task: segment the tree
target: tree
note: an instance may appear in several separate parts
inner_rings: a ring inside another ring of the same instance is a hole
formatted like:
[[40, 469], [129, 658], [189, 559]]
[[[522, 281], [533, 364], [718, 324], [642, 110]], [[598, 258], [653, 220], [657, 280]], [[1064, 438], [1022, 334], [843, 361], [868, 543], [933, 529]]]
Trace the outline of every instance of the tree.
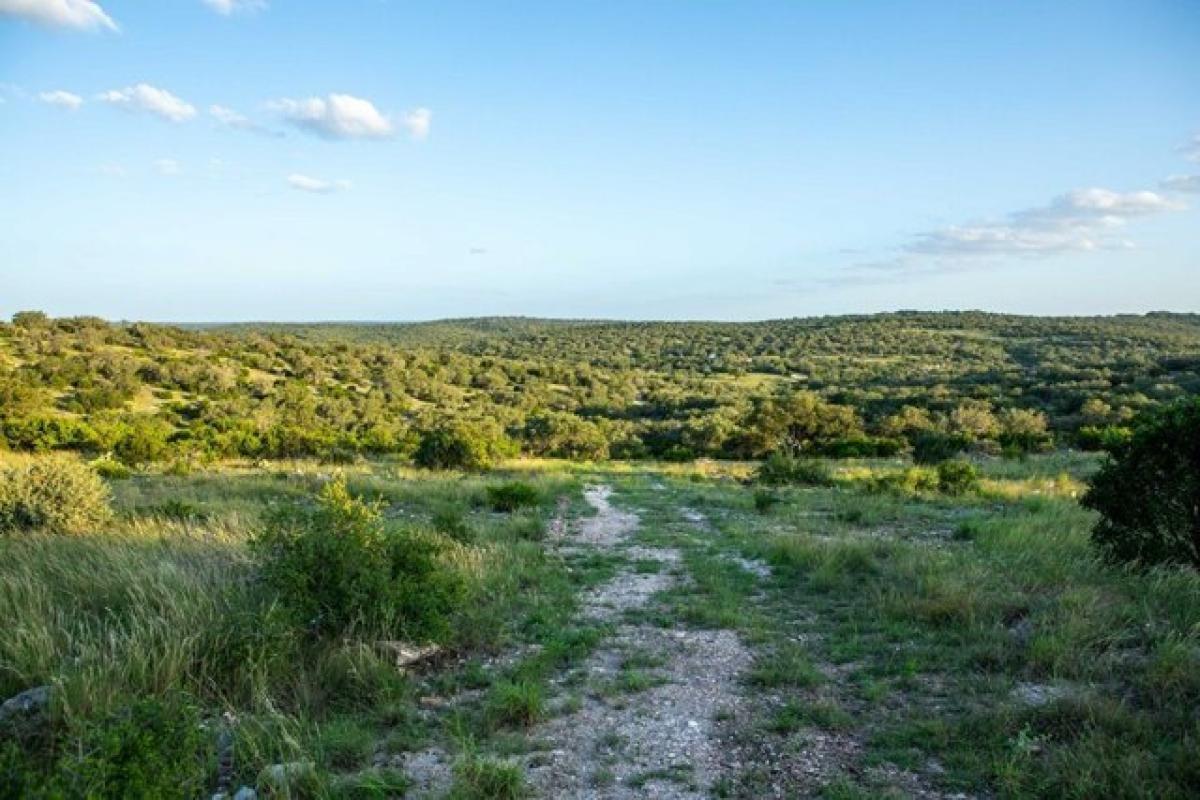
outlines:
[[49, 326], [50, 319], [44, 312], [33, 310], [15, 312], [12, 317], [12, 324], [18, 327], [30, 330], [45, 328]]
[[897, 412], [884, 419], [880, 427], [883, 434], [892, 437], [902, 437], [910, 439], [923, 432], [932, 430], [937, 426], [929, 410], [920, 407], [905, 405]]
[[974, 400], [969, 400], [962, 403], [950, 413], [950, 425], [952, 432], [963, 435], [973, 440], [994, 438], [999, 432], [1001, 426], [992, 411], [991, 404], [986, 401]]
[[1095, 477], [1083, 501], [1084, 505], [1099, 512], [1102, 516], [1093, 530], [1093, 540], [1107, 555], [1116, 560], [1145, 564], [1174, 563], [1200, 568], [1200, 396], [1175, 404], [1143, 418], [1135, 428], [1130, 442], [1115, 448], [1109, 460]]
[[522, 432], [532, 453], [572, 459], [602, 459], [608, 456], [608, 443], [602, 431], [593, 423], [568, 413], [544, 411], [535, 413], [527, 419]]
[[1114, 411], [1108, 403], [1099, 398], [1092, 397], [1085, 401], [1080, 408], [1080, 416], [1082, 423], [1086, 426], [1102, 427], [1114, 420]]
[[1000, 434], [999, 440], [1003, 446], [1021, 452], [1031, 452], [1044, 448], [1049, 440], [1047, 417], [1042, 412], [1030, 410], [1013, 408], [1004, 410], [999, 417]]
[[841, 438], [863, 434], [861, 422], [854, 408], [828, 403], [812, 392], [797, 392], [756, 402], [745, 422], [747, 443], [750, 456], [761, 456], [782, 447], [799, 452], [812, 452]]
[[172, 433], [172, 427], [165, 421], [149, 415], [136, 415], [127, 418], [125, 429], [113, 447], [113, 452], [123, 462], [132, 466], [138, 466], [148, 463], [164, 460], [169, 454], [169, 439]]
[[462, 422], [451, 422], [427, 431], [422, 435], [414, 457], [415, 464], [430, 469], [453, 469], [476, 470], [487, 469], [504, 449], [503, 444], [493, 432]]

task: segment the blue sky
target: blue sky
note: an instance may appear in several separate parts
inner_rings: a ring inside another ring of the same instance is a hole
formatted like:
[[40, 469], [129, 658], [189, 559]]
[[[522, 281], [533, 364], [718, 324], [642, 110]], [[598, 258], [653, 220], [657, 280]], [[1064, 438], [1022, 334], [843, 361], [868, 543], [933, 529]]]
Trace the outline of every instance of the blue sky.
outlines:
[[410, 319], [497, 314], [580, 317], [745, 319], [917, 308], [965, 308], [1068, 314], [1200, 309], [1200, 4], [1193, 0], [873, 2], [802, 1], [416, 3], [381, 0], [158, 0], [0, 0], [0, 315], [22, 309], [152, 320], [317, 319]]

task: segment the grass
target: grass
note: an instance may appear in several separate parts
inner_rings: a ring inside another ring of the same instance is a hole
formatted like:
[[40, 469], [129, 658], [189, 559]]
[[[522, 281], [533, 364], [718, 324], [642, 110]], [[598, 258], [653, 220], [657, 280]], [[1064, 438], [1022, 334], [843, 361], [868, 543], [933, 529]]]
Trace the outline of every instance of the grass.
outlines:
[[518, 682], [502, 681], [491, 686], [484, 713], [491, 724], [498, 727], [529, 727], [542, 719], [545, 714], [542, 688], [538, 683], [525, 681]]
[[[1096, 456], [1055, 454], [1016, 461], [981, 459], [979, 491], [954, 498], [923, 490], [864, 491], [875, 473], [903, 468], [894, 462], [844, 462], [835, 468], [832, 487], [781, 487], [764, 515], [752, 492], [732, 481], [659, 478], [668, 490], [622, 487], [667, 542], [682, 549], [693, 583], [668, 593], [673, 612], [662, 623], [730, 627], [756, 646], [757, 656], [745, 677], [752, 696], [777, 697], [779, 704], [740, 723], [751, 741], [755, 730], [778, 730], [781, 737], [806, 727], [854, 733], [867, 747], [846, 766], [850, 774], [872, 765], [896, 764], [944, 791], [984, 792], [1006, 797], [1067, 796], [1192, 796], [1198, 787], [1196, 761], [1185, 756], [1200, 744], [1194, 713], [1200, 669], [1200, 576], [1186, 570], [1132, 571], [1098, 560], [1088, 538], [1094, 517], [1075, 503], [1084, 479], [1096, 468]], [[753, 582], [724, 570], [730, 556], [761, 559], [772, 566], [772, 577]], [[672, 520], [672, 507], [701, 508], [715, 533], [699, 538]], [[829, 796], [881, 796], [898, 789], [874, 781], [864, 785], [830, 782]], [[1044, 705], [1029, 705], [1016, 687], [1067, 687], [1069, 693]], [[751, 767], [741, 788], [724, 783], [721, 791], [750, 797], [762, 789], [762, 771]]]
[[[614, 502], [640, 510], [639, 544], [679, 549], [685, 575], [644, 616], [662, 625], [732, 629], [755, 653], [744, 676], [749, 712], [725, 714], [719, 724], [746, 747], [767, 736], [799, 746], [808, 728], [853, 737], [862, 746], [822, 782], [827, 797], [888, 796], [898, 790], [871, 769], [901, 769], [941, 791], [1008, 797], [1188, 797], [1200, 792], [1200, 576], [1185, 570], [1130, 571], [1098, 560], [1087, 536], [1094, 519], [1074, 499], [1097, 460], [1089, 456], [1055, 454], [1018, 461], [981, 460], [979, 491], [956, 498], [897, 486], [870, 492], [873, 476], [904, 469], [892, 459], [833, 463], [833, 485], [773, 488], [767, 512], [743, 483], [750, 465], [571, 465], [524, 459], [485, 477], [425, 473], [382, 461], [344, 467], [352, 491], [381, 501], [388, 524], [413, 526], [446, 543], [442, 565], [463, 575], [469, 591], [442, 645], [454, 656], [415, 674], [401, 674], [368, 640], [312, 638], [255, 586], [255, 562], [246, 544], [271, 508], [308, 501], [332, 469], [316, 464], [231, 465], [185, 476], [141, 473], [111, 483], [116, 519], [103, 530], [71, 537], [34, 534], [0, 537], [0, 619], [17, 621], [0, 638], [0, 699], [41, 684], [53, 687], [54, 749], [15, 763], [48, 771], [64, 753], [76, 752], [137, 701], [187, 699], [209, 731], [232, 731], [236, 782], [251, 784], [272, 763], [313, 762], [318, 790], [334, 796], [386, 796], [404, 791], [403, 775], [369, 766], [376, 748], [395, 754], [436, 746], [458, 755], [452, 798], [522, 798], [528, 791], [518, 764], [497, 756], [533, 751], [536, 724], [586, 685], [578, 669], [610, 632], [606, 625], [575, 619], [578, 594], [626, 569], [650, 574], [662, 564], [614, 556], [556, 556], [542, 538], [563, 497], [569, 514], [581, 514], [580, 480], [598, 478], [618, 488]], [[660, 655], [631, 651], [603, 691], [624, 695], [654, 688]], [[769, 778], [750, 753], [745, 779], [726, 776], [717, 793], [751, 797]], [[494, 512], [488, 486], [532, 486], [514, 511]], [[664, 765], [631, 778], [632, 789], [658, 779], [689, 784], [691, 767]], [[615, 780], [614, 763], [604, 762], [590, 778], [600, 788]], [[765, 578], [741, 568], [736, 558], [760, 560], [772, 569]], [[1027, 702], [1028, 688], [1054, 687], [1045, 701]], [[682, 517], [683, 507], [703, 512], [703, 527]], [[501, 667], [486, 666], [500, 653], [520, 653]], [[470, 698], [452, 710], [440, 703], [459, 694]]]
[[[861, 495], [840, 487], [790, 492], [768, 534], [751, 511], [732, 518], [726, 532], [733, 547], [771, 562], [777, 579], [768, 589], [768, 604], [779, 627], [801, 630], [809, 639], [792, 660], [766, 647], [749, 675], [752, 685], [779, 690], [791, 699], [767, 727], [856, 727], [868, 736], [868, 762], [901, 762], [918, 770], [933, 757], [945, 765], [946, 773], [928, 778], [948, 788], [995, 792], [1002, 796], [1188, 796], [1199, 786], [1195, 762], [1182, 755], [1200, 742], [1195, 716], [1200, 643], [1200, 577], [1185, 570], [1130, 571], [1100, 562], [1087, 539], [1093, 517], [1073, 502], [1076, 478], [1045, 477], [1046, 470], [1087, 474], [1088, 458], [1066, 465], [1057, 456], [1049, 462], [988, 462], [980, 496], [951, 499], [914, 495]], [[807, 659], [852, 665], [827, 707], [808, 700]], [[1029, 707], [1012, 692], [1017, 683], [1068, 685], [1081, 691], [1043, 706]], [[746, 506], [732, 489], [725, 491], [725, 504]], [[791, 663], [800, 676], [795, 687], [787, 686]], [[943, 709], [929, 719], [930, 703]]]
[[448, 800], [517, 800], [529, 795], [521, 768], [515, 764], [481, 756], [474, 753], [467, 753], [456, 763], [454, 771], [454, 781], [448, 796]]
[[[377, 741], [400, 740], [407, 749], [440, 737], [437, 728], [414, 724], [417, 700], [410, 681], [367, 641], [310, 639], [270, 598], [255, 590], [254, 563], [246, 544], [271, 507], [305, 502], [321, 481], [318, 470], [305, 465], [296, 469], [234, 469], [183, 476], [142, 474], [112, 484], [117, 517], [107, 529], [73, 537], [40, 534], [0, 537], [0, 618], [21, 621], [0, 637], [0, 699], [41, 684], [52, 686], [55, 746], [67, 752], [87, 729], [138, 699], [185, 694], [199, 704], [205, 717], [233, 716], [239, 780], [253, 785], [258, 772], [269, 764], [309, 760], [318, 764], [323, 785], [345, 787], [344, 774], [363, 770]], [[574, 588], [561, 563], [548, 559], [532, 530], [544, 528], [556, 497], [578, 493], [575, 479], [554, 475], [529, 477], [540, 503], [518, 513], [525, 535], [513, 536], [511, 519], [494, 517], [486, 505], [487, 479], [403, 472], [382, 464], [348, 470], [352, 491], [382, 500], [389, 521], [433, 529], [434, 518], [448, 509], [473, 532], [471, 543], [457, 542], [444, 553], [444, 566], [468, 577], [470, 596], [457, 613], [444, 645], [458, 652], [484, 652], [557, 635], [572, 612]], [[532, 691], [506, 713], [530, 721], [541, 713]], [[51, 769], [50, 754], [26, 755], [33, 769]], [[394, 782], [390, 776], [378, 775], [366, 782]]]
[[751, 686], [765, 688], [778, 688], [782, 687], [805, 688], [816, 686], [824, 681], [824, 675], [813, 664], [806, 650], [795, 643], [784, 643], [757, 657], [747, 677], [747, 681]]

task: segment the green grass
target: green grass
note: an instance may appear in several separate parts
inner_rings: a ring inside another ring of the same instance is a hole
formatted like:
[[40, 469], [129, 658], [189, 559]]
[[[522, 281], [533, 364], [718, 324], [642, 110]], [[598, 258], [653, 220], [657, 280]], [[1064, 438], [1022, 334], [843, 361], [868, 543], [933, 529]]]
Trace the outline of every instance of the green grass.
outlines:
[[532, 682], [516, 682], [502, 681], [492, 686], [486, 702], [485, 715], [491, 724], [498, 727], [529, 727], [542, 719], [545, 714], [543, 692], [540, 684]]
[[[186, 695], [209, 717], [231, 712], [239, 777], [252, 785], [260, 768], [276, 763], [310, 760], [318, 764], [321, 782], [345, 795], [353, 788], [336, 777], [366, 766], [376, 742], [390, 741], [409, 750], [443, 737], [438, 724], [419, 724], [412, 685], [369, 640], [312, 638], [258, 587], [248, 542], [272, 506], [307, 502], [320, 480], [306, 468], [285, 472], [236, 471], [187, 475], [141, 475], [114, 484], [116, 519], [106, 530], [70, 537], [40, 534], [0, 537], [0, 617], [22, 622], [0, 637], [0, 699], [37, 685], [53, 685], [55, 748], [71, 748], [95, 725], [140, 699]], [[548, 558], [537, 540], [554, 508], [550, 501], [507, 518], [494, 517], [486, 505], [486, 478], [398, 473], [386, 464], [348, 471], [353, 492], [381, 500], [386, 518], [433, 530], [435, 517], [448, 510], [474, 534], [445, 551], [443, 567], [466, 577], [470, 596], [453, 619], [445, 645], [459, 652], [484, 652], [559, 636], [573, 609], [574, 586], [562, 564]], [[545, 499], [577, 494], [577, 481], [552, 474], [525, 478]], [[38, 750], [22, 757], [36, 769], [53, 769], [48, 757]], [[573, 645], [567, 642], [547, 648], [551, 662]], [[527, 703], [518, 713], [528, 720], [541, 712]], [[524, 532], [515, 536], [512, 526], [518, 518]]]
[[[920, 772], [931, 757], [940, 760], [946, 771], [926, 778], [949, 789], [993, 792], [1001, 796], [1189, 796], [1198, 787], [1196, 761], [1182, 755], [1200, 744], [1195, 716], [1200, 656], [1200, 576], [1185, 570], [1134, 571], [1111, 566], [1098, 559], [1087, 537], [1094, 517], [1071, 499], [1075, 476], [1087, 474], [1096, 459], [1055, 457], [1018, 462], [984, 461], [985, 486], [982, 498], [861, 494], [851, 485], [790, 491], [768, 521], [748, 508], [743, 492], [718, 488], [709, 498], [731, 510], [723, 526], [726, 546], [767, 560], [776, 571], [765, 602], [775, 645], [765, 644], [748, 677], [751, 685], [788, 697], [783, 709], [758, 723], [781, 734], [808, 727], [860, 730], [867, 739], [866, 763], [895, 762]], [[1065, 685], [1080, 692], [1043, 706], [1029, 707], [1012, 692], [1017, 683]], [[829, 699], [815, 703], [806, 693], [818, 679], [808, 666], [818, 661], [853, 667], [829, 687]], [[806, 636], [786, 657], [789, 629]]]
[[[982, 488], [973, 495], [864, 491], [873, 474], [899, 465], [858, 461], [834, 464], [834, 486], [779, 488], [767, 515], [755, 510], [752, 493], [721, 466], [605, 468], [529, 463], [492, 477], [420, 473], [382, 462], [345, 468], [353, 492], [380, 500], [388, 524], [412, 526], [446, 542], [443, 567], [464, 575], [468, 594], [442, 643], [453, 657], [404, 675], [368, 640], [314, 637], [258, 589], [248, 541], [273, 506], [308, 502], [328, 468], [309, 464], [176, 475], [140, 474], [112, 484], [117, 517], [107, 529], [70, 537], [34, 533], [0, 538], [0, 619], [20, 621], [0, 635], [0, 699], [37, 685], [52, 685], [54, 749], [21, 751], [21, 768], [52, 773], [60, 755], [108, 740], [136, 702], [185, 703], [210, 725], [228, 711], [237, 782], [252, 784], [271, 763], [313, 762], [319, 791], [333, 796], [372, 797], [403, 791], [403, 775], [368, 768], [376, 748], [391, 754], [437, 746], [458, 757], [453, 798], [523, 797], [528, 791], [518, 766], [497, 756], [537, 751], [536, 724], [591, 687], [579, 669], [612, 629], [575, 618], [578, 594], [626, 569], [648, 573], [663, 568], [658, 561], [631, 561], [622, 555], [560, 557], [548, 549], [543, 533], [562, 496], [570, 514], [581, 514], [580, 480], [603, 480], [618, 489], [612, 502], [640, 511], [637, 544], [678, 548], [683, 579], [639, 613], [644, 622], [735, 630], [754, 655], [743, 676], [749, 711], [721, 717], [734, 742], [778, 736], [777, 746], [802, 746], [807, 729], [854, 737], [863, 746], [821, 790], [828, 797], [890, 796], [871, 769], [891, 765], [940, 790], [1006, 797], [1188, 797], [1200, 788], [1200, 575], [1179, 568], [1139, 571], [1115, 567], [1098, 559], [1087, 537], [1094, 518], [1070, 496], [1096, 463], [1091, 456], [1054, 455], [1021, 461], [981, 460]], [[661, 654], [630, 651], [600, 692], [624, 696], [654, 687]], [[486, 488], [516, 478], [536, 488], [538, 504], [500, 515], [492, 510]], [[771, 778], [764, 764], [747, 761], [745, 779], [727, 775], [718, 792], [750, 797]], [[631, 788], [659, 779], [690, 784], [690, 767], [676, 765], [634, 776]], [[128, 775], [153, 770], [158, 753], [134, 752]], [[734, 557], [759, 559], [772, 568], [768, 578], [743, 570]], [[591, 778], [600, 787], [614, 779], [613, 763], [604, 762]], [[1022, 700], [1027, 687], [1054, 689], [1045, 703]], [[684, 507], [704, 512], [702, 528], [681, 517]], [[451, 710], [444, 702], [459, 694], [469, 698]], [[521, 653], [493, 668], [493, 655]], [[198, 777], [211, 789], [210, 768]]]
[[747, 677], [747, 682], [753, 687], [772, 688], [786, 687], [797, 688], [806, 688], [815, 686], [824, 681], [824, 675], [813, 665], [807, 652], [803, 647], [794, 643], [784, 643], [757, 657]]
[[454, 771], [454, 781], [448, 796], [448, 800], [516, 800], [528, 796], [528, 791], [521, 768], [515, 764], [480, 756], [474, 753], [467, 753], [456, 763]]

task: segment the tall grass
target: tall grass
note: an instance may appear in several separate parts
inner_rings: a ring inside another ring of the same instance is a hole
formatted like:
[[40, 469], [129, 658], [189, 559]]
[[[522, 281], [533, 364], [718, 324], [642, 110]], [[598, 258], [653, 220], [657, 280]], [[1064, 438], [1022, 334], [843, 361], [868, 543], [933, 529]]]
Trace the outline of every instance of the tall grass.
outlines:
[[[112, 484], [118, 518], [104, 530], [71, 537], [41, 533], [0, 537], [0, 700], [34, 686], [51, 685], [54, 748], [25, 755], [25, 767], [46, 770], [135, 703], [157, 699], [167, 707], [183, 695], [218, 729], [223, 712], [236, 719], [237, 777], [252, 784], [261, 767], [278, 761], [314, 759], [328, 772], [343, 769], [346, 758], [330, 745], [330, 729], [370, 728], [377, 714], [414, 716], [397, 708], [415, 704], [407, 680], [372, 638], [314, 637], [263, 585], [249, 542], [272, 509], [289, 504], [310, 505], [310, 495], [333, 472], [307, 467], [288, 472], [242, 470], [177, 476], [144, 474]], [[386, 525], [405, 527], [439, 543], [438, 564], [465, 579], [469, 598], [453, 616], [445, 643], [454, 650], [497, 649], [529, 628], [528, 619], [570, 614], [570, 583], [561, 565], [547, 558], [539, 543], [513, 534], [511, 515], [493, 513], [487, 505], [487, 488], [497, 478], [433, 475], [383, 466], [376, 471], [358, 468], [348, 471], [352, 491], [382, 501]], [[578, 482], [568, 476], [528, 476], [537, 489], [538, 507], [521, 511], [521, 525], [543, 527], [559, 496], [577, 494]], [[472, 542], [453, 541], [433, 529], [434, 514], [449, 508], [477, 533]], [[0, 751], [0, 784], [4, 780], [5, 754]]]
[[[0, 546], [0, 616], [13, 622], [0, 639], [0, 691], [8, 695], [32, 685], [55, 684], [63, 713], [69, 716], [105, 713], [127, 697], [185, 688], [212, 698], [238, 702], [262, 693], [262, 682], [269, 673], [262, 662], [263, 653], [241, 652], [251, 643], [230, 641], [237, 635], [239, 618], [252, 613], [259, 631], [271, 630], [271, 608], [254, 608], [245, 589], [251, 575], [245, 551], [238, 543], [183, 535], [176, 530], [155, 531], [143, 525], [137, 531], [69, 538], [38, 534], [7, 539]], [[243, 657], [230, 659], [231, 649]]]

